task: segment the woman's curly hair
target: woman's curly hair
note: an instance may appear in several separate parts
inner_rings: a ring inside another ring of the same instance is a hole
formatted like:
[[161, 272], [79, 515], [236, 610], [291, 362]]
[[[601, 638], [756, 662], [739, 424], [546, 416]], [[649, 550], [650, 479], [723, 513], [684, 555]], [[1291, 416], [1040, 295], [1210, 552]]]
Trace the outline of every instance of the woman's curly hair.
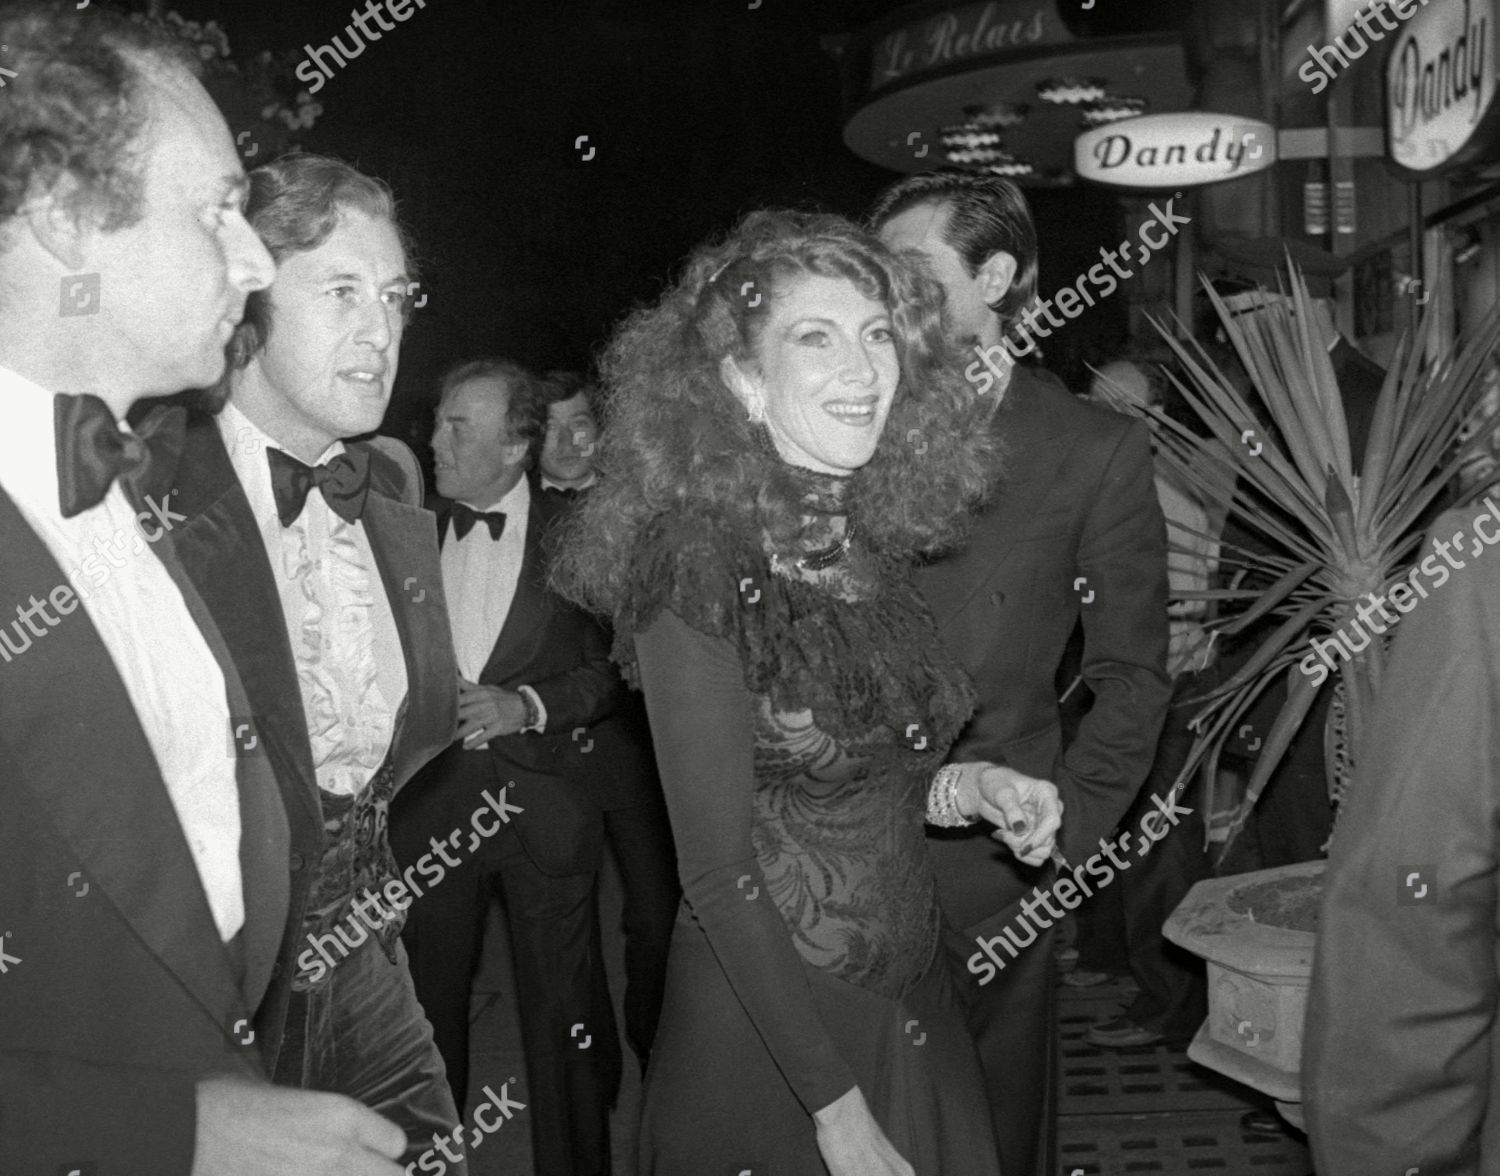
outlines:
[[957, 543], [994, 476], [994, 441], [987, 423], [996, 401], [977, 395], [960, 373], [961, 361], [944, 334], [943, 291], [913, 257], [897, 255], [844, 217], [772, 209], [749, 214], [724, 238], [696, 249], [674, 287], [655, 305], [632, 312], [609, 341], [600, 363], [605, 409], [599, 459], [600, 483], [589, 495], [566, 535], [555, 569], [558, 588], [587, 607], [612, 616], [628, 597], [645, 529], [665, 514], [696, 518], [757, 546], [765, 534], [775, 548], [790, 550], [801, 530], [806, 484], [776, 454], [762, 425], [754, 425], [719, 374], [726, 355], [754, 371], [758, 344], [773, 302], [788, 283], [810, 275], [845, 279], [889, 310], [901, 375], [873, 460], [852, 474], [845, 499], [851, 523], [872, 550], [907, 559]]
[[32, 195], [53, 190], [66, 176], [76, 183], [66, 201], [75, 218], [91, 217], [105, 233], [129, 226], [140, 220], [143, 208], [142, 158], [137, 140], [147, 121], [146, 80], [141, 64], [172, 65], [199, 77], [202, 65], [179, 38], [103, 7], [84, 13], [56, 4], [28, 3], [0, 9], [0, 64], [13, 74], [0, 102], [0, 228], [12, 218]]

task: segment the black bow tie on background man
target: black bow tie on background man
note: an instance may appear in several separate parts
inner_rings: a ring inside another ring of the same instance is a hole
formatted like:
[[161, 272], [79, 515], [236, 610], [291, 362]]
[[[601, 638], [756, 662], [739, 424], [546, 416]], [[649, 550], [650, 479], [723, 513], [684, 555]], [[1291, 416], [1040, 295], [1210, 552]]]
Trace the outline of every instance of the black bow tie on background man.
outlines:
[[346, 522], [354, 522], [363, 512], [370, 481], [369, 452], [365, 450], [346, 451], [320, 466], [309, 466], [279, 449], [268, 447], [267, 452], [278, 516], [283, 527], [289, 526], [300, 516], [310, 491], [315, 486], [321, 491], [328, 506]]
[[183, 408], [160, 406], [152, 410], [133, 433], [121, 431], [109, 407], [99, 396], [59, 394], [54, 399], [55, 441], [61, 515], [67, 519], [100, 503], [117, 478], [135, 506], [153, 490], [171, 483], [184, 442], [186, 413]]
[[506, 517], [502, 511], [476, 511], [462, 502], [454, 502], [450, 516], [455, 536], [459, 540], [464, 539], [477, 523], [482, 521], [486, 524], [492, 540], [498, 540], [503, 533]]
[[558, 496], [567, 501], [576, 501], [583, 492], [580, 488], [549, 485], [542, 488], [545, 494]]

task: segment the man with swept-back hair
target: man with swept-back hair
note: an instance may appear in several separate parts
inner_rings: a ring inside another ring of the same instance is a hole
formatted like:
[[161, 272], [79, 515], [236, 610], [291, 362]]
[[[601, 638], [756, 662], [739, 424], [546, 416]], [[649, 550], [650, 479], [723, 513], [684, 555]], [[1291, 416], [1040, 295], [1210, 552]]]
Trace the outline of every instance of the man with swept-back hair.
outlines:
[[436, 490], [441, 500], [433, 534], [441, 548], [441, 581], [448, 603], [460, 707], [458, 737], [402, 796], [392, 813], [392, 842], [399, 862], [408, 868], [475, 810], [493, 809], [504, 816], [496, 835], [460, 856], [447, 880], [414, 906], [404, 934], [419, 997], [431, 1021], [460, 1105], [469, 1090], [470, 994], [491, 901], [504, 897], [523, 1041], [534, 1172], [542, 1176], [597, 1176], [610, 1168], [608, 1110], [618, 1086], [621, 1064], [619, 1040], [598, 953], [599, 933], [594, 894], [603, 833], [602, 814], [579, 760], [592, 749], [587, 730], [613, 712], [626, 688], [609, 659], [608, 640], [597, 621], [553, 592], [548, 584], [551, 528], [565, 507], [536, 489], [526, 474], [546, 428], [550, 384], [513, 361], [491, 356], [458, 364], [443, 379], [433, 438]]
[[[978, 711], [950, 751], [950, 760], [989, 760], [1055, 782], [1064, 804], [1061, 853], [1079, 868], [1121, 819], [1148, 772], [1171, 692], [1164, 666], [1167, 642], [1165, 524], [1154, 492], [1148, 433], [1143, 423], [1077, 401], [1050, 372], [1011, 363], [1001, 338], [1035, 298], [1038, 267], [1036, 234], [1021, 190], [1003, 178], [963, 172], [933, 172], [899, 180], [878, 196], [869, 218], [886, 245], [920, 252], [946, 292], [949, 333], [987, 358], [965, 370], [980, 396], [998, 384], [993, 427], [1004, 446], [1004, 480], [963, 553], [925, 568], [918, 578], [945, 638], [980, 686]], [[973, 976], [969, 1020], [985, 1070], [1003, 1171], [1015, 1176], [1056, 1172], [1056, 1008], [1052, 934], [1042, 930], [1017, 959], [974, 950], [1020, 920], [1033, 887], [1051, 883], [1052, 865], [1029, 870], [989, 839], [970, 830], [929, 830], [929, 843], [950, 924], [949, 955], [961, 976]], [[1082, 676], [1094, 699], [1073, 740], [1064, 747], [1056, 679], [1071, 635], [1082, 626]]]
[[274, 1088], [254, 1029], [287, 931], [289, 830], [271, 767], [251, 742], [251, 705], [228, 640], [184, 570], [173, 543], [183, 518], [170, 488], [182, 433], [181, 414], [157, 413], [132, 429], [121, 421], [138, 400], [216, 381], [247, 295], [272, 281], [273, 263], [242, 213], [246, 180], [225, 122], [196, 78], [196, 61], [173, 40], [110, 12], [64, 4], [0, 7], [0, 312], [0, 603], [15, 604], [27, 641], [0, 659], [0, 1171], [29, 1174], [95, 1170], [127, 1176], [287, 1176], [323, 1173], [399, 1176], [400, 1131], [349, 1097]]
[[459, 1118], [429, 1024], [417, 1001], [399, 936], [407, 909], [427, 888], [397, 868], [386, 834], [390, 801], [417, 770], [448, 743], [456, 726], [456, 681], [431, 514], [422, 508], [422, 479], [414, 457], [399, 441], [369, 436], [381, 423], [397, 370], [412, 281], [410, 253], [389, 187], [335, 159], [295, 153], [253, 171], [247, 215], [277, 264], [275, 281], [252, 297], [228, 347], [230, 368], [215, 395], [221, 413], [191, 412], [172, 502], [184, 519], [174, 535], [184, 565], [224, 633], [246, 683], [247, 733], [274, 770], [290, 826], [291, 907], [273, 984], [255, 1019], [261, 1046], [277, 1083], [350, 1095], [395, 1123], [405, 1133], [404, 1164], [441, 1151], [450, 1171], [463, 1171]]

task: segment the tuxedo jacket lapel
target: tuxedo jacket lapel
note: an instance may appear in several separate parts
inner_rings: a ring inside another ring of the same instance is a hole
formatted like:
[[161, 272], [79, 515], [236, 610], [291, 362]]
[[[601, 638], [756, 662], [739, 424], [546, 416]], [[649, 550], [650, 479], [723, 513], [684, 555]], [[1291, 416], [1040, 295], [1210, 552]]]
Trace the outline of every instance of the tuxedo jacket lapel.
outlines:
[[523, 560], [514, 597], [494, 647], [481, 674], [481, 681], [497, 684], [505, 682], [514, 667], [526, 664], [531, 659], [531, 648], [544, 637], [550, 608], [544, 582], [545, 572], [541, 547], [545, 521], [537, 506], [537, 491], [533, 489]]
[[259, 528], [231, 463], [214, 418], [193, 413], [178, 471], [174, 508], [188, 519], [173, 532], [182, 563], [214, 616], [237, 663], [249, 701], [249, 714], [255, 735], [264, 742], [291, 822], [302, 830], [295, 847], [302, 852], [321, 841], [321, 808], [294, 658], [284, 624], [280, 598]]
[[[59, 707], [79, 712], [79, 738], [55, 743], [46, 751], [51, 768], [47, 787], [35, 788], [36, 772], [23, 771], [20, 778], [32, 781], [34, 799], [74, 851], [92, 885], [100, 888], [138, 935], [216, 1019], [237, 1011], [254, 1011], [267, 987], [285, 922], [289, 889], [285, 871], [287, 827], [265, 759], [249, 755], [239, 759], [245, 922], [241, 933], [246, 963], [243, 989], [238, 987], [169, 794], [125, 686], [84, 607], [47, 633], [34, 649], [7, 666], [0, 683], [0, 706], [7, 742], [23, 743], [26, 730], [44, 730]], [[0, 491], [0, 588], [8, 600], [42, 596], [68, 579], [6, 494]], [[231, 715], [249, 710], [234, 664], [207, 610], [174, 560], [165, 536], [155, 545], [222, 670]], [[231, 754], [230, 732], [204, 733], [205, 738], [223, 738], [226, 757]], [[58, 697], [57, 682], [68, 682], [67, 698]], [[17, 746], [21, 762], [32, 758]]]

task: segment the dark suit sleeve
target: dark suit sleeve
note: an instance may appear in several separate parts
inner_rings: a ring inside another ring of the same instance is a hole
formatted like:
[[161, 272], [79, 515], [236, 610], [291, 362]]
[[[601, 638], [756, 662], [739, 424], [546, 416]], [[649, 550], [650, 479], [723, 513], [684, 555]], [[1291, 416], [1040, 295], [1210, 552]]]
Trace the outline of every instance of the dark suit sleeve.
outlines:
[[526, 682], [538, 695], [547, 713], [546, 726], [549, 733], [563, 732], [579, 727], [587, 727], [607, 717], [615, 711], [623, 700], [627, 689], [609, 656], [609, 640], [602, 626], [582, 611], [573, 609], [573, 620], [578, 628], [577, 638], [581, 654], [578, 664], [560, 673], [544, 679]]
[[1057, 781], [1065, 803], [1062, 851], [1070, 862], [1081, 862], [1098, 849], [1099, 838], [1109, 837], [1148, 774], [1172, 690], [1164, 667], [1168, 640], [1165, 524], [1154, 487], [1149, 435], [1142, 423], [1135, 421], [1104, 455], [1104, 470], [1080, 539], [1076, 575], [1088, 581], [1078, 589], [1094, 598], [1080, 607], [1084, 636], [1082, 674], [1095, 700], [1065, 754]]
[[142, 1068], [104, 1067], [53, 1054], [0, 1052], [0, 1171], [10, 1176], [52, 1176], [74, 1168], [132, 1176], [190, 1176], [195, 1142], [196, 1105], [195, 1082], [189, 1077]]
[[[753, 702], [738, 655], [729, 641], [697, 632], [671, 612], [663, 615], [635, 638], [642, 684], [675, 841], [683, 893], [725, 976], [792, 1091], [810, 1115], [855, 1087], [855, 1077], [825, 1030], [812, 1001], [801, 962], [786, 925], [769, 895], [753, 844]], [[759, 880], [757, 896], [749, 898], [740, 878]]]
[[[1486, 1116], [1494, 1117], [1494, 1024], [1497, 1008], [1497, 831], [1500, 827], [1500, 747], [1495, 736], [1500, 705], [1494, 644], [1499, 636], [1500, 552], [1481, 552], [1474, 560], [1497, 562], [1459, 570], [1400, 623], [1396, 646], [1333, 842], [1326, 880], [1307, 1020], [1304, 1074], [1311, 1137], [1319, 1176], [1361, 1176], [1417, 1170], [1423, 1176], [1487, 1176], [1497, 1170], [1493, 1150], [1481, 1159], [1479, 1144]], [[1466, 518], [1449, 514], [1434, 529], [1441, 537], [1468, 526]]]

